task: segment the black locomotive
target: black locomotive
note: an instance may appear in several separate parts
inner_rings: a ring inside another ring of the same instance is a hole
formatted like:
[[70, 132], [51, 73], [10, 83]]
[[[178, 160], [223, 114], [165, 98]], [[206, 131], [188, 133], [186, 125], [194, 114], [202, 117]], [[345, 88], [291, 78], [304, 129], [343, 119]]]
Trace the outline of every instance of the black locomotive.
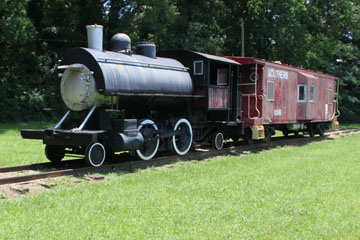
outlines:
[[243, 124], [239, 120], [241, 113], [241, 94], [236, 87], [239, 80], [239, 64], [231, 59], [190, 51], [171, 51], [163, 53], [161, 58], [156, 56], [156, 46], [152, 43], [144, 42], [137, 44], [137, 55], [130, 51], [130, 38], [124, 34], [117, 34], [111, 39], [112, 51], [102, 51], [102, 35], [90, 31], [101, 30], [102, 26], [88, 26], [88, 34], [96, 36], [88, 48], [76, 48], [68, 53], [57, 68], [58, 78], [56, 84], [63, 100], [69, 110], [54, 128], [39, 130], [21, 130], [22, 137], [30, 139], [42, 139], [45, 145], [45, 155], [51, 161], [56, 162], [62, 160], [65, 155], [85, 155], [85, 161], [90, 165], [96, 167], [102, 165], [105, 159], [116, 152], [127, 151], [141, 159], [148, 160], [154, 157], [158, 150], [169, 149], [180, 155], [186, 154], [194, 142], [211, 142], [215, 148], [219, 149], [223, 147], [224, 137], [238, 137], [244, 134]]

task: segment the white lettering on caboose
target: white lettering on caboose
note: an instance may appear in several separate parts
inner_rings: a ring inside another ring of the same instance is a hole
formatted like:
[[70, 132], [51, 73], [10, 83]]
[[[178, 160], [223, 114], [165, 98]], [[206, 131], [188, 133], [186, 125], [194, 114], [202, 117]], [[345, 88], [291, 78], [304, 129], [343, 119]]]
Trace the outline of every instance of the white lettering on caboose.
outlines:
[[281, 116], [282, 114], [281, 113], [281, 109], [275, 109], [274, 112], [274, 116]]
[[279, 70], [271, 68], [269, 68], [268, 71], [268, 77], [271, 78], [276, 78], [283, 79], [287, 80], [288, 78], [288, 72], [286, 71]]

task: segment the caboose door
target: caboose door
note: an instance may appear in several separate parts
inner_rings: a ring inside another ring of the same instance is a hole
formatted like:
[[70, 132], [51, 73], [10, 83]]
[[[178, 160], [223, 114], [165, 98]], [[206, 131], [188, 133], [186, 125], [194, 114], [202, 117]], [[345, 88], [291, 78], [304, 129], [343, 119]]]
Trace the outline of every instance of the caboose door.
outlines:
[[306, 120], [307, 106], [307, 77], [301, 74], [298, 75], [297, 95], [297, 108], [296, 115], [297, 121]]

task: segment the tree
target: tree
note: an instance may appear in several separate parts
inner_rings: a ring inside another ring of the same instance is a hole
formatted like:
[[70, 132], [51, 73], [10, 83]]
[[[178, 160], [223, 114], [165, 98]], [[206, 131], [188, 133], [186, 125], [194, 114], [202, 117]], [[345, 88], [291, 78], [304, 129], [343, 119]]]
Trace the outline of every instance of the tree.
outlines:
[[42, 107], [44, 88], [46, 84], [45, 79], [40, 77], [42, 73], [42, 69], [40, 65], [39, 67], [37, 53], [33, 50], [36, 43], [36, 31], [27, 15], [26, 6], [27, 0], [21, 0], [17, 1], [3, 1], [1, 5], [0, 45], [2, 51], [0, 55], [0, 99], [1, 97], [0, 106], [1, 110], [0, 120], [10, 120], [21, 116], [21, 112], [28, 111], [35, 113], [39, 111], [34, 106]]
[[144, 41], [154, 41], [159, 51], [174, 49], [192, 50], [219, 55], [241, 55], [241, 32], [240, 19], [244, 19], [245, 27], [245, 47], [247, 56], [276, 60], [292, 65], [330, 73], [339, 76], [341, 80], [341, 104], [342, 118], [349, 121], [354, 120], [359, 113], [359, 78], [360, 20], [359, 14], [360, 2], [352, 0], [289, 0], [285, 1], [271, 0], [213, 0], [201, 1], [179, 0], [25, 0], [14, 1], [3, 0], [0, 4], [0, 44], [2, 51], [0, 58], [0, 92], [2, 113], [0, 121], [13, 119], [17, 116], [29, 116], [40, 113], [43, 106], [53, 104], [53, 99], [49, 98], [53, 86], [54, 70], [59, 60], [66, 52], [75, 47], [87, 47], [86, 25], [95, 23], [104, 25], [104, 49], [110, 49], [110, 39], [115, 33], [123, 32], [129, 35], [133, 42]]

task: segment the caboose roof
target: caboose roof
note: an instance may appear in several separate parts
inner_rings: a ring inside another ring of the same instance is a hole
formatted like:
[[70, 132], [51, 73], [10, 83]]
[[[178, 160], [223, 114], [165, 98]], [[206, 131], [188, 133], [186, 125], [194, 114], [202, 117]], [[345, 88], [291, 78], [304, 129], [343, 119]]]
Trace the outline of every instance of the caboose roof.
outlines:
[[198, 55], [210, 60], [221, 62], [224, 62], [237, 65], [239, 65], [241, 64], [237, 62], [228, 58], [217, 56], [209, 54], [193, 51], [188, 51]]
[[299, 73], [304, 75], [308, 74], [311, 78], [317, 78], [316, 75], [321, 75], [329, 77], [336, 79], [339, 77], [325, 73], [312, 70], [305, 69], [298, 67], [294, 66], [271, 61], [263, 59], [248, 57], [228, 56], [225, 57], [233, 60], [236, 61], [242, 65], [251, 64], [258, 64], [287, 69], [287, 70], [299, 72]]
[[217, 56], [209, 54], [194, 51], [184, 50], [169, 50], [164, 52], [159, 52], [159, 54], [158, 55], [170, 58], [174, 58], [182, 62], [185, 59], [189, 59], [193, 60], [196, 59], [200, 59], [214, 61], [219, 62], [236, 65], [242, 65], [236, 61], [233, 60], [225, 57]]

